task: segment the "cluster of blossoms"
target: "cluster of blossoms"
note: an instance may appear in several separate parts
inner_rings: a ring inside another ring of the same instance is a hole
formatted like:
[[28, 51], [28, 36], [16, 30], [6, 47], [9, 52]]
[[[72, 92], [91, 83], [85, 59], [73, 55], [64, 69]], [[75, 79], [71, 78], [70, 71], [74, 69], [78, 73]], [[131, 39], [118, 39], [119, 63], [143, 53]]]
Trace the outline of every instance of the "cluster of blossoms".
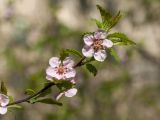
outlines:
[[2, 114], [2, 115], [6, 113], [7, 111], [7, 107], [5, 106], [9, 103], [9, 99], [8, 96], [5, 95], [0, 93], [0, 114]]
[[[92, 57], [96, 58], [94, 59], [101, 62], [104, 61], [107, 56], [106, 51], [106, 49], [112, 47], [113, 45], [112, 41], [107, 39], [106, 38], [107, 35], [105, 31], [103, 30], [98, 30], [93, 34], [89, 34], [85, 35], [83, 39], [85, 44], [85, 45], [82, 50], [83, 55], [88, 58]], [[51, 59], [50, 57], [49, 64], [50, 65], [46, 70], [46, 75], [47, 73], [46, 79], [50, 81], [59, 80], [67, 80], [74, 84], [75, 84], [75, 81], [76, 71], [74, 67], [74, 62], [71, 57], [66, 57], [63, 61], [59, 59], [61, 58], [56, 57], [52, 57]], [[56, 100], [58, 100], [64, 95], [67, 97], [71, 97], [77, 94], [77, 90], [76, 88], [72, 88], [65, 91], [63, 91], [57, 96]]]
[[[71, 57], [67, 57], [62, 61], [57, 57], [52, 57], [49, 61], [49, 65], [51, 65], [47, 68], [46, 73], [47, 74], [46, 79], [50, 81], [54, 81], [55, 79], [60, 80], [67, 80], [73, 83], [74, 85], [75, 81], [76, 71], [75, 72], [74, 66], [74, 62]], [[64, 91], [58, 95], [56, 99], [58, 100], [62, 95], [65, 95], [66, 97], [70, 97], [74, 96], [77, 93], [77, 89], [76, 88], [72, 88], [66, 91]]]
[[94, 56], [95, 60], [102, 62], [104, 61], [107, 56], [106, 51], [107, 48], [111, 48], [113, 46], [113, 42], [110, 40], [106, 39], [107, 35], [107, 33], [103, 30], [99, 30], [95, 32], [93, 36], [93, 34], [89, 34], [85, 35], [83, 39], [85, 44], [84, 48], [82, 50], [83, 55], [87, 57], [91, 57]]

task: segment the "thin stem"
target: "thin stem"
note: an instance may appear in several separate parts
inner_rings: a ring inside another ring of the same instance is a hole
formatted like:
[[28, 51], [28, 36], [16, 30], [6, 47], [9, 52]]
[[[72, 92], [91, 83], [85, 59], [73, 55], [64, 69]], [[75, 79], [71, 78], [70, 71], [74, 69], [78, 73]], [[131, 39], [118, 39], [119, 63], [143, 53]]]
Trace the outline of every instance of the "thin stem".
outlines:
[[80, 61], [75, 65], [74, 64], [73, 68], [80, 67], [83, 63], [83, 59], [84, 61], [86, 57], [82, 57]]
[[[51, 82], [52, 83], [47, 84], [46, 86], [35, 93], [27, 97], [20, 100], [18, 100], [14, 102], [8, 104], [7, 106], [9, 106], [22, 103], [25, 102], [26, 102], [31, 99], [44, 92], [51, 87], [55, 85], [55, 84]], [[83, 59], [84, 61], [86, 57], [85, 57], [81, 58], [82, 59], [78, 62], [76, 62], [78, 63], [74, 65], [73, 68], [80, 67], [82, 64], [83, 66]]]
[[56, 84], [52, 83], [50, 83], [48, 84], [43, 88], [37, 92], [23, 99], [19, 100], [16, 101], [8, 104], [7, 106], [8, 106], [21, 103], [26, 102], [32, 98], [33, 98], [42, 93], [46, 90]]

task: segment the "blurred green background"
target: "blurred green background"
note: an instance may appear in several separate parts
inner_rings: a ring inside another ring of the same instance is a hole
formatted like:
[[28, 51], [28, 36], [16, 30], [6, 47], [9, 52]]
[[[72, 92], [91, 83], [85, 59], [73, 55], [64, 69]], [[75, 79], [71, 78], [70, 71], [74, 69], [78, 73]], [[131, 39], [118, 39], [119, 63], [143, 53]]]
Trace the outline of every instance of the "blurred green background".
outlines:
[[[13, 95], [16, 100], [23, 97], [26, 88], [31, 88], [37, 90], [42, 87], [44, 82], [46, 82], [45, 75], [45, 69], [47, 68], [49, 58], [59, 55], [59, 50], [63, 48], [73, 48], [81, 51], [83, 44], [82, 36], [83, 32], [94, 31], [97, 29], [91, 18], [100, 18], [99, 12], [96, 8], [96, 4], [99, 4], [114, 13], [120, 10], [125, 14], [121, 22], [111, 31], [119, 31], [125, 33], [137, 43], [137, 47], [127, 46], [119, 46], [115, 47], [122, 62], [118, 63], [108, 54], [108, 59], [103, 63], [95, 63], [97, 68], [99, 69], [97, 77], [93, 77], [85, 68], [77, 69], [78, 74], [77, 81], [78, 94], [72, 98], [64, 98], [60, 100], [63, 102], [63, 107], [60, 107], [38, 103], [33, 105], [25, 103], [22, 104], [23, 108], [21, 109], [10, 110], [6, 115], [0, 116], [0, 120], [82, 120], [160, 120], [160, 14], [160, 0], [0, 0], [0, 80], [4, 80], [8, 87], [9, 95]], [[57, 88], [53, 88], [52, 98], [57, 91]]]

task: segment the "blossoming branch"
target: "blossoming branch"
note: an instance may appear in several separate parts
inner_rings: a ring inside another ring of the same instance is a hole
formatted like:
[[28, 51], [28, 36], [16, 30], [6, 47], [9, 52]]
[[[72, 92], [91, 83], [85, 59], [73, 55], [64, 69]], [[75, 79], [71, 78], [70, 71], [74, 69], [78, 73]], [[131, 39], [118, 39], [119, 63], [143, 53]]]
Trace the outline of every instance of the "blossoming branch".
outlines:
[[[86, 66], [86, 69], [90, 72], [95, 76], [97, 74], [97, 70], [95, 66], [93, 65], [92, 61], [103, 62], [104, 62], [107, 57], [107, 53], [108, 54], [112, 55], [117, 61], [118, 56], [116, 52], [113, 48], [113, 46], [122, 45], [135, 45], [135, 43], [131, 40], [123, 33], [118, 32], [114, 33], [111, 32], [111, 30], [119, 21], [122, 16], [120, 11], [116, 15], [112, 15], [111, 13], [104, 9], [99, 5], [97, 5], [97, 7], [101, 15], [101, 20], [102, 21], [95, 19], [94, 20], [98, 28], [92, 32], [86, 33], [85, 32], [83, 37], [84, 45], [81, 52], [78, 51], [74, 49], [64, 49], [60, 52], [60, 56], [58, 57], [51, 57], [49, 60], [49, 66], [46, 70], [46, 82], [44, 83], [44, 87], [38, 91], [35, 91], [31, 89], [26, 89], [26, 93], [28, 96], [19, 100], [15, 101], [14, 102], [13, 97], [8, 95], [7, 93], [7, 89], [4, 83], [5, 82], [1, 82], [0, 95], [0, 114], [4, 114], [7, 113], [7, 108], [13, 107], [17, 107], [19, 103], [27, 102], [33, 104], [39, 102], [47, 104], [52, 104], [61, 106], [62, 104], [63, 103], [59, 102], [61, 97], [64, 96], [69, 97], [73, 97], [79, 91], [76, 87], [77, 80], [76, 77], [77, 74], [76, 69], [77, 67]], [[54, 87], [53, 86], [57, 87], [59, 90], [59, 94], [58, 92], [56, 98], [51, 98], [45, 97], [49, 94], [51, 94], [51, 87]], [[77, 56], [81, 59], [77, 62], [76, 63], [71, 56]]]

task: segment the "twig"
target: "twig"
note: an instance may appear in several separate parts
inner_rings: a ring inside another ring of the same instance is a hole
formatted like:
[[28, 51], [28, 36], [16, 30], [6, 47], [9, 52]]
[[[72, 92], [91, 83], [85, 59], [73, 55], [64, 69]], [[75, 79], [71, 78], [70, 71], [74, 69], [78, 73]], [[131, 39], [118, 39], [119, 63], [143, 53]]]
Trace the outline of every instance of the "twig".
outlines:
[[[33, 94], [27, 97], [20, 100], [18, 100], [14, 102], [8, 104], [7, 106], [9, 106], [22, 103], [25, 102], [26, 102], [31, 99], [44, 92], [51, 87], [55, 85], [55, 84], [51, 82], [52, 83], [47, 84], [45, 87]], [[83, 61], [85, 58], [84, 56], [78, 63], [73, 66], [73, 68], [80, 67], [82, 65]]]

